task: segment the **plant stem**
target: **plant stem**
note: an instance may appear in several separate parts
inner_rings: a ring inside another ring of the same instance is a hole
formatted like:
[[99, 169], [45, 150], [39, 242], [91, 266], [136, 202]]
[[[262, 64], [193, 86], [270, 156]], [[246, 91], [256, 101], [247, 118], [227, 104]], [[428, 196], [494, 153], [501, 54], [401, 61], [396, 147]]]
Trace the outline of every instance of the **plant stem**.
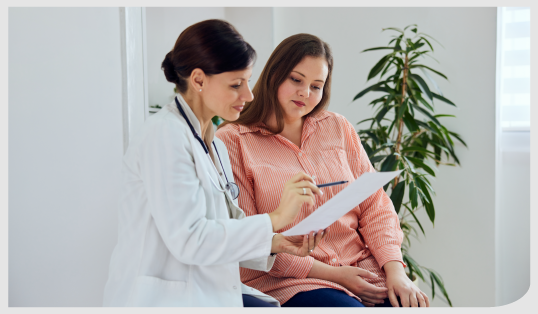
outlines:
[[[402, 96], [401, 100], [400, 109], [401, 111], [403, 108], [403, 104], [405, 100], [407, 83], [408, 67], [408, 55], [406, 52], [404, 67], [402, 83]], [[398, 128], [398, 134], [396, 142], [395, 152], [399, 154], [400, 154], [401, 138], [402, 138], [403, 130], [403, 118], [402, 118], [397, 122], [399, 123]], [[398, 184], [399, 180], [399, 176], [394, 179], [394, 183], [393, 187], [394, 187]], [[398, 159], [401, 156], [397, 156]]]

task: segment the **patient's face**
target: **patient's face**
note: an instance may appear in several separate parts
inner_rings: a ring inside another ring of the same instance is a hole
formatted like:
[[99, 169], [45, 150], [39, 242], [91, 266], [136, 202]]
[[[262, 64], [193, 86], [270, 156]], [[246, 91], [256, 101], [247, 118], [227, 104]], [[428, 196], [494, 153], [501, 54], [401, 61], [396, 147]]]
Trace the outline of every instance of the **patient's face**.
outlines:
[[310, 113], [320, 101], [323, 95], [323, 87], [328, 74], [328, 64], [324, 58], [306, 56], [300, 63], [298, 63], [278, 89], [278, 99], [284, 113], [284, 119], [286, 123], [292, 123]]

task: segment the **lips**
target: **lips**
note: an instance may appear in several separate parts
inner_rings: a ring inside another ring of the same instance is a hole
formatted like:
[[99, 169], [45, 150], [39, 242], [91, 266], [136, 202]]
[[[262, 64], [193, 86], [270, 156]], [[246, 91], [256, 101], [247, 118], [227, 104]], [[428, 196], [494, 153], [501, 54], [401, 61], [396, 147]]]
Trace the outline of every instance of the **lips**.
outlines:
[[304, 107], [305, 105], [305, 103], [304, 102], [292, 100], [296, 105], [300, 107]]
[[244, 106], [233, 106], [233, 108], [240, 112], [243, 110]]

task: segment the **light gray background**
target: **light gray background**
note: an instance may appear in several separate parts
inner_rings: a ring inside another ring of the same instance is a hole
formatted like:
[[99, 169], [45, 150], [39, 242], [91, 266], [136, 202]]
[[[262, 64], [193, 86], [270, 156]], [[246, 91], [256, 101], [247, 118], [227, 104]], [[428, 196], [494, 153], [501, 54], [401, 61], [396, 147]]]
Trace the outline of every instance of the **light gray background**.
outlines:
[[[435, 46], [435, 57], [440, 63], [426, 62], [448, 76], [450, 81], [437, 80], [446, 97], [454, 101], [460, 109], [438, 104], [440, 112], [457, 115], [457, 119], [444, 118], [447, 126], [462, 135], [470, 147], [456, 146], [463, 167], [441, 167], [432, 187], [437, 191], [435, 228], [428, 224], [426, 215], [420, 215], [428, 237], [415, 243], [411, 251], [416, 260], [442, 274], [454, 306], [491, 306], [510, 303], [523, 295], [529, 287], [529, 151], [506, 148], [503, 152], [503, 172], [495, 175], [495, 114], [496, 8], [146, 8], [149, 105], [169, 103], [174, 87], [164, 79], [160, 64], [182, 30], [193, 23], [209, 18], [221, 18], [229, 20], [258, 52], [258, 59], [251, 82], [253, 86], [273, 48], [287, 36], [300, 32], [315, 34], [330, 44], [333, 50], [335, 62], [330, 110], [342, 114], [353, 124], [373, 114], [366, 105], [373, 95], [351, 104], [353, 96], [367, 86], [366, 77], [369, 70], [381, 56], [382, 52], [358, 53], [364, 49], [387, 44], [390, 32], [380, 32], [383, 27], [402, 27], [414, 23], [441, 42], [445, 48]], [[9, 306], [100, 306], [107, 275], [109, 258], [116, 241], [118, 189], [122, 150], [120, 21], [118, 8], [9, 8]], [[495, 179], [503, 185], [498, 217], [504, 222], [501, 229], [495, 230]], [[432, 306], [447, 306], [436, 297]], [[495, 259], [496, 236], [499, 250], [501, 258]], [[422, 283], [422, 287], [431, 297], [431, 291]]]

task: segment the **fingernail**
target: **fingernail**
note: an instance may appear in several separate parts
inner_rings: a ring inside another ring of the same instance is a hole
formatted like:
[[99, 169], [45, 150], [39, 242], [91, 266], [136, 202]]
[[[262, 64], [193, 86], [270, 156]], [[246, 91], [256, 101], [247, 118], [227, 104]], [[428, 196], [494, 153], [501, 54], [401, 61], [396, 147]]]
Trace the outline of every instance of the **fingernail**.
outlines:
[[322, 237], [324, 233], [324, 232], [323, 230], [321, 233]]
[[323, 191], [321, 189], [319, 190], [321, 195], [323, 195]]

